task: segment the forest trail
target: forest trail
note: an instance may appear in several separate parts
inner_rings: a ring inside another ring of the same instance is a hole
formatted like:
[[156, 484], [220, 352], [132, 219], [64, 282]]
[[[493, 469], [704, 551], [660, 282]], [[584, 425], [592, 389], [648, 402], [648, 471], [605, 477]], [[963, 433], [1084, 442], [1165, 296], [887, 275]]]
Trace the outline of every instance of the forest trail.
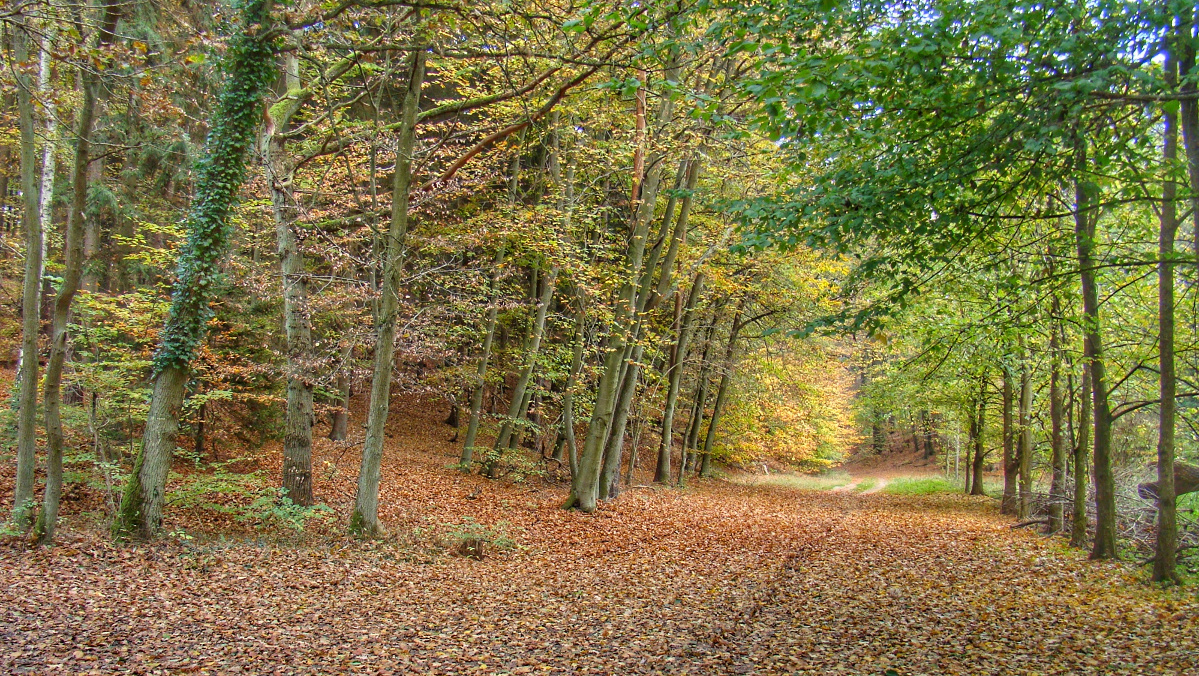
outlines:
[[[445, 452], [389, 454], [385, 469], [383, 505], [392, 540], [367, 544], [330, 537], [292, 546], [257, 541], [197, 540], [125, 548], [73, 531], [55, 549], [31, 551], [12, 540], [0, 546], [0, 672], [43, 673], [55, 666], [69, 673], [418, 673], [965, 674], [1194, 673], [1199, 666], [1199, 605], [1191, 593], [1167, 594], [1148, 589], [1124, 564], [1096, 564], [1035, 532], [1011, 530], [987, 499], [948, 495], [921, 497], [807, 491], [704, 480], [686, 489], [631, 490], [593, 516], [562, 511], [562, 488], [492, 482], [447, 470]], [[469, 516], [505, 529], [521, 546], [477, 560], [449, 555], [446, 546], [429, 545], [428, 533]], [[350, 490], [348, 478], [320, 484], [324, 497]], [[334, 456], [326, 447], [316, 464]]]

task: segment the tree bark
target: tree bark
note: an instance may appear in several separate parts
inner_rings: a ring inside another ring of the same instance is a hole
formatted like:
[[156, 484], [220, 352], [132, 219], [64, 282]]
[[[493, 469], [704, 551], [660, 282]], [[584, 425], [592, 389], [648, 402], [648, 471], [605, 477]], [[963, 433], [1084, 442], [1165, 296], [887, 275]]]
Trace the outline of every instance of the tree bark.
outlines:
[[1089, 519], [1087, 511], [1088, 495], [1087, 466], [1087, 452], [1090, 445], [1090, 434], [1092, 429], [1091, 416], [1091, 389], [1090, 385], [1091, 371], [1084, 365], [1079, 400], [1080, 411], [1078, 433], [1076, 443], [1073, 449], [1074, 487], [1072, 506], [1070, 546], [1082, 549], [1086, 548], [1089, 526]]
[[1095, 269], [1094, 251], [1097, 220], [1091, 193], [1096, 189], [1084, 181], [1082, 174], [1087, 166], [1086, 147], [1080, 137], [1076, 143], [1076, 167], [1079, 174], [1075, 181], [1075, 235], [1082, 290], [1084, 315], [1082, 325], [1085, 344], [1084, 354], [1090, 370], [1093, 405], [1093, 454], [1096, 509], [1096, 531], [1091, 553], [1091, 559], [1109, 559], [1117, 557], [1115, 528], [1115, 493], [1110, 454], [1111, 413], [1108, 395], [1099, 309], [1099, 297]]
[[283, 75], [287, 93], [268, 110], [268, 123], [264, 138], [265, 161], [264, 168], [271, 195], [282, 284], [284, 323], [286, 337], [287, 373], [285, 430], [283, 448], [282, 486], [285, 496], [295, 504], [305, 506], [313, 505], [311, 456], [312, 452], [313, 402], [314, 381], [310, 309], [308, 305], [308, 285], [304, 259], [295, 228], [298, 212], [293, 189], [294, 169], [286, 147], [286, 133], [295, 114], [301, 110], [304, 99], [300, 86], [298, 58], [294, 52], [284, 55]]
[[[17, 84], [18, 120], [20, 137], [21, 187], [24, 206], [25, 236], [25, 262], [22, 304], [22, 345], [18, 376], [19, 386], [17, 428], [17, 467], [11, 520], [15, 529], [23, 534], [32, 526], [34, 506], [34, 473], [36, 457], [36, 442], [38, 370], [38, 337], [40, 328], [41, 276], [44, 239], [40, 210], [39, 188], [36, 177], [37, 172], [34, 109], [32, 98], [34, 84], [22, 69], [14, 69]], [[15, 62], [23, 63], [29, 60], [29, 39], [25, 17], [21, 16], [14, 20], [11, 32]]]
[[985, 414], [986, 403], [987, 377], [983, 376], [980, 380], [979, 394], [977, 404], [977, 412], [976, 423], [977, 433], [972, 438], [974, 448], [973, 459], [973, 481], [970, 491], [970, 495], [985, 495], [984, 478], [985, 453], [984, 440], [986, 419]]
[[[1164, 181], [1160, 217], [1158, 277], [1159, 371], [1160, 398], [1159, 411], [1159, 435], [1157, 453], [1157, 533], [1152, 578], [1154, 582], [1181, 583], [1176, 568], [1177, 541], [1178, 537], [1174, 467], [1175, 447], [1176, 380], [1175, 376], [1174, 243], [1179, 225], [1176, 205], [1177, 185], [1168, 173]], [[1163, 109], [1164, 130], [1163, 165], [1169, 173], [1177, 160], [1178, 130], [1177, 114], [1167, 105]], [[1177, 65], [1172, 46], [1167, 52], [1164, 69], [1167, 88], [1173, 90], [1177, 84]], [[1185, 34], [1178, 37], [1190, 38]]]
[[637, 344], [630, 349], [615, 409], [614, 415], [605, 445], [604, 459], [600, 477], [600, 498], [607, 500], [615, 499], [619, 493], [619, 472], [622, 461], [625, 433], [639, 381], [640, 363], [643, 353], [643, 345]]
[[707, 399], [710, 386], [710, 373], [711, 367], [710, 356], [716, 326], [720, 318], [718, 312], [713, 318], [706, 332], [704, 348], [700, 360], [700, 368], [697, 375], [693, 405], [687, 432], [684, 443], [685, 450], [689, 452], [698, 450], [699, 442], [699, 436], [706, 409]]
[[378, 517], [378, 499], [385, 427], [388, 417], [399, 304], [399, 288], [403, 265], [405, 242], [409, 221], [409, 201], [412, 178], [411, 170], [415, 143], [416, 120], [425, 73], [425, 50], [419, 48], [410, 54], [408, 66], [408, 82], [400, 113], [401, 123], [399, 128], [396, 165], [394, 170], [392, 212], [385, 250], [381, 298], [376, 325], [375, 351], [366, 436], [361, 461], [355, 506], [349, 525], [351, 531], [363, 536], [372, 537], [382, 532]]
[[724, 357], [724, 368], [719, 385], [703, 448], [700, 472], [700, 477], [709, 477], [711, 472], [711, 457], [714, 446], [717, 427], [726, 402], [729, 386], [734, 373], [736, 343], [739, 334], [744, 325], [742, 321], [743, 312], [748, 302], [748, 298], [742, 300], [732, 323]]
[[1047, 532], [1056, 533], [1062, 530], [1064, 507], [1066, 500], [1065, 490], [1066, 472], [1066, 455], [1063, 428], [1064, 409], [1061, 382], [1061, 369], [1062, 359], [1057, 316], [1059, 314], [1055, 297], [1054, 318], [1050, 327], [1050, 399], [1052, 474], [1048, 510]]

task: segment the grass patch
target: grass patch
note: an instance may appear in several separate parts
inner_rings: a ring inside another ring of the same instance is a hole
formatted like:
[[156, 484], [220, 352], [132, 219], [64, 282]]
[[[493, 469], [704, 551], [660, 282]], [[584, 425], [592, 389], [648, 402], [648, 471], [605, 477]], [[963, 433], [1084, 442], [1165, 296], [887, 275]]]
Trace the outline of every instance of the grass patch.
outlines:
[[831, 472], [817, 475], [777, 474], [753, 477], [751, 483], [757, 485], [772, 485], [801, 490], [820, 491], [829, 490], [850, 484], [851, 479], [847, 472]]
[[932, 494], [961, 492], [961, 487], [952, 482], [941, 477], [900, 477], [890, 479], [883, 490], [889, 494], [902, 495], [927, 495]]

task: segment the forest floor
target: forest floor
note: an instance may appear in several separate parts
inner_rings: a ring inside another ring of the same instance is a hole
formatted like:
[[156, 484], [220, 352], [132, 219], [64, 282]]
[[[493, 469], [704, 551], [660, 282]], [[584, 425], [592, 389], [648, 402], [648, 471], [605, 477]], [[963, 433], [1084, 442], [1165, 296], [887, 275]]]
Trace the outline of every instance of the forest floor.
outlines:
[[[522, 485], [467, 476], [447, 468], [455, 447], [431, 414], [396, 416], [385, 466], [381, 503], [390, 538], [364, 543], [339, 537], [332, 518], [327, 533], [289, 539], [248, 533], [228, 538], [226, 524], [204, 532], [197, 513], [176, 509], [167, 529], [178, 535], [149, 545], [113, 545], [81, 515], [70, 517], [58, 547], [35, 549], [12, 538], [0, 545], [0, 673], [367, 673], [1018, 674], [1194, 674], [1199, 667], [1199, 604], [1193, 590], [1159, 591], [1145, 584], [1142, 569], [1125, 563], [1091, 563], [1057, 539], [1010, 527], [987, 498], [952, 495], [908, 496], [801, 490], [781, 486], [700, 480], [686, 488], [631, 489], [592, 516], [560, 510], [565, 488], [537, 479]], [[356, 458], [335, 443], [320, 443], [318, 494], [342, 516], [352, 494]], [[471, 519], [515, 544], [489, 547], [483, 560], [451, 555], [455, 538], [472, 529]], [[0, 489], [11, 493], [11, 469], [5, 466]]]

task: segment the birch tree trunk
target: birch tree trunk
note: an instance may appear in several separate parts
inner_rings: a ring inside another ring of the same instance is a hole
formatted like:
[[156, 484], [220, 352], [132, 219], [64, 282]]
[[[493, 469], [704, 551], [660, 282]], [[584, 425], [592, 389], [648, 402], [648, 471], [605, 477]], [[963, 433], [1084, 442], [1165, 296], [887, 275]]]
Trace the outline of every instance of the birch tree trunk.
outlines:
[[416, 120], [425, 72], [425, 50], [417, 49], [409, 56], [408, 83], [401, 107], [397, 154], [393, 185], [392, 215], [386, 242], [382, 290], [376, 328], [375, 354], [366, 435], [361, 462], [355, 506], [350, 522], [350, 531], [371, 538], [381, 532], [378, 516], [378, 500], [384, 436], [389, 409], [397, 316], [399, 308], [399, 287], [403, 266], [403, 255], [409, 219], [408, 209], [412, 176], [411, 171], [415, 142]]

